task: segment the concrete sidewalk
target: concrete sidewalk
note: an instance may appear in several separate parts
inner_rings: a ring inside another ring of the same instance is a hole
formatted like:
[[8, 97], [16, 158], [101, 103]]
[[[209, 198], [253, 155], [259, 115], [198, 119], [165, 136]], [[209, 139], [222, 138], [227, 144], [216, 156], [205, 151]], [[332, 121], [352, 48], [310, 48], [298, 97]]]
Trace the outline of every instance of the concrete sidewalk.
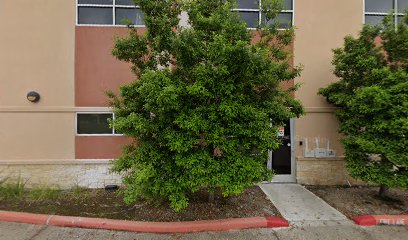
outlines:
[[235, 231], [213, 232], [209, 232], [185, 234], [155, 234], [137, 233], [114, 231], [91, 229], [69, 228], [13, 223], [0, 222], [0, 240], [118, 240], [116, 239], [125, 240], [171, 240], [169, 239], [185, 240], [189, 239], [194, 240], [221, 240], [225, 239], [238, 240], [289, 240], [293, 239], [312, 240], [342, 240], [346, 239], [353, 240], [375, 240], [408, 239], [408, 227], [379, 226], [362, 228], [356, 225], [346, 226], [313, 226], [267, 229], [252, 229]]
[[269, 183], [260, 185], [261, 188], [286, 220], [288, 220], [291, 225], [298, 226], [313, 226], [336, 225], [354, 225], [354, 223], [341, 213], [329, 205], [321, 199], [300, 185], [296, 184], [283, 184]]

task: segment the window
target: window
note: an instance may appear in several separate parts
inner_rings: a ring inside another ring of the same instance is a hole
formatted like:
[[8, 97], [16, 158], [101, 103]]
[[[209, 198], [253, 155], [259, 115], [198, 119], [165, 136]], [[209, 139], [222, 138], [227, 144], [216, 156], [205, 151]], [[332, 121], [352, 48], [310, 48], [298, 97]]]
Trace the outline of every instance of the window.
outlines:
[[132, 0], [77, 0], [77, 25], [125, 25], [124, 20], [130, 20], [134, 26], [143, 26], [144, 22], [143, 15], [141, 11], [138, 7], [134, 5]]
[[[263, 22], [260, 21], [265, 21], [262, 12], [260, 11], [262, 0], [237, 0], [238, 7], [232, 11], [237, 11], [241, 17], [247, 24], [247, 28], [255, 28]], [[293, 22], [293, 0], [284, 0], [285, 9], [280, 12], [275, 20], [269, 23], [272, 24], [276, 19], [279, 23], [279, 29], [283, 29], [291, 27]]]
[[396, 27], [404, 15], [405, 10], [408, 10], [408, 0], [365, 0], [365, 24], [373, 25], [377, 25], [382, 23], [384, 17], [391, 13], [393, 14]]
[[109, 119], [114, 119], [114, 114], [112, 113], [105, 112], [103, 113], [77, 113], [76, 122], [76, 126], [77, 130], [76, 131], [77, 135], [116, 135], [115, 130], [109, 127]]

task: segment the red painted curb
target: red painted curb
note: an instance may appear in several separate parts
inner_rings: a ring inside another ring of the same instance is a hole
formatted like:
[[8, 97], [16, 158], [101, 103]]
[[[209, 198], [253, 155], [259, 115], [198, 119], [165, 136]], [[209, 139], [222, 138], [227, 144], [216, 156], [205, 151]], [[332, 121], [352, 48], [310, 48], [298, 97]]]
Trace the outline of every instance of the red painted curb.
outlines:
[[49, 217], [49, 215], [39, 214], [26, 213], [22, 212], [18, 212], [0, 211], [0, 222], [19, 222], [31, 224], [42, 225], [46, 225]]
[[277, 217], [266, 217], [267, 224], [267, 228], [280, 227], [289, 227], [289, 222], [285, 219]]
[[372, 226], [377, 225], [376, 220], [372, 215], [364, 215], [360, 216], [357, 216], [352, 218], [353, 221], [357, 224], [363, 226]]
[[357, 224], [363, 226], [387, 225], [408, 225], [408, 215], [363, 215], [361, 216], [357, 216], [352, 218], [353, 221]]
[[10, 222], [27, 223], [41, 225], [48, 225], [64, 227], [73, 227], [97, 229], [115, 230], [135, 232], [162, 233], [182, 233], [208, 231], [220, 231], [241, 229], [256, 228], [289, 227], [288, 221], [284, 219], [276, 217], [266, 217], [239, 218], [233, 219], [211, 220], [180, 222], [153, 222], [131, 221], [96, 218], [92, 218], [65, 216], [59, 216], [25, 213], [2, 211], [0, 211], [0, 221]]

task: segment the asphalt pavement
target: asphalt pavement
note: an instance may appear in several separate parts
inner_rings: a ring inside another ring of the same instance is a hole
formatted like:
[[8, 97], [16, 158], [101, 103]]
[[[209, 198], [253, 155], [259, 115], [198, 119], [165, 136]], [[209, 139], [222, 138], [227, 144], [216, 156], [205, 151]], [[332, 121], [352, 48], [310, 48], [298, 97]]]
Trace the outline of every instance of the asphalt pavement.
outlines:
[[234, 240], [249, 239], [264, 240], [268, 239], [273, 240], [299, 240], [320, 239], [327, 240], [408, 240], [408, 227], [404, 226], [387, 226], [361, 227], [356, 225], [320, 226], [311, 226], [280, 228], [273, 228], [253, 229], [234, 231], [210, 232], [183, 234], [157, 234], [137, 233], [91, 229], [69, 228], [49, 226], [43, 226], [27, 224], [0, 222], [0, 240], [99, 240], [162, 240], [184, 240], [188, 239], [197, 240], [218, 240], [229, 239]]

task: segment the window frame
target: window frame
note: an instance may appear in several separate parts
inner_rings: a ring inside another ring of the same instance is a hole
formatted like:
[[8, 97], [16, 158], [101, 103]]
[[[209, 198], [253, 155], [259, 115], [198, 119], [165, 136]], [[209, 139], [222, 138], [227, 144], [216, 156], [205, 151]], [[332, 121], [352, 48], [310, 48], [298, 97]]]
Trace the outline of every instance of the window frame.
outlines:
[[[261, 24], [262, 20], [262, 13], [261, 8], [262, 4], [262, 0], [259, 0], [259, 8], [257, 9], [253, 9], [237, 8], [233, 8], [232, 11], [239, 12], [258, 12], [258, 24]], [[290, 13], [292, 14], [291, 23], [291, 27], [295, 26], [295, 0], [291, 0], [292, 2], [292, 9], [290, 10], [283, 10], [279, 12], [281, 13]], [[251, 27], [247, 27], [247, 29], [254, 30], [258, 29], [257, 28]], [[286, 28], [280, 28], [277, 30], [286, 30]]]
[[124, 136], [124, 134], [117, 134], [115, 129], [113, 127], [112, 129], [112, 133], [110, 134], [105, 133], [103, 134], [98, 134], [100, 133], [95, 134], [91, 134], [87, 133], [88, 134], [82, 134], [78, 133], [78, 115], [83, 114], [112, 114], [112, 118], [114, 121], [115, 117], [115, 113], [114, 112], [104, 111], [99, 111], [95, 112], [89, 111], [86, 111], [82, 112], [76, 112], [75, 115], [75, 136]]
[[[79, 4], [78, 1], [80, 0], [76, 0], [76, 26], [83, 26], [104, 27], [128, 27], [125, 25], [116, 23], [116, 8], [123, 9], [140, 9], [140, 7], [138, 6], [124, 5], [116, 4], [116, 0], [112, 0], [112, 4]], [[104, 8], [112, 8], [112, 24], [87, 24], [79, 23], [79, 8], [81, 7], [85, 7]], [[145, 27], [144, 23], [143, 25], [131, 25], [134, 27]]]
[[[405, 16], [405, 14], [403, 13], [399, 13], [398, 10], [398, 1], [400, 0], [393, 0], [393, 5], [394, 5], [392, 10], [393, 10], [392, 12], [394, 20], [394, 25], [396, 30], [398, 26], [398, 18], [401, 17]], [[367, 0], [364, 0], [363, 3], [363, 24], [366, 24], [366, 16], [386, 16], [390, 13], [378, 12], [366, 12], [366, 5]]]

